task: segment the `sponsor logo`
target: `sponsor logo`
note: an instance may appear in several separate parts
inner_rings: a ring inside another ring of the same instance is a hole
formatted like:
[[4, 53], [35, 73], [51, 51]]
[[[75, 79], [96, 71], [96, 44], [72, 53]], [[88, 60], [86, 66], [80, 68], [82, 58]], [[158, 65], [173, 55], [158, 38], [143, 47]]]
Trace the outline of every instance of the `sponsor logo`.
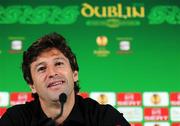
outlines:
[[176, 122], [172, 123], [172, 125], [170, 126], [180, 126], [180, 122]]
[[142, 123], [131, 123], [131, 126], [143, 126]]
[[5, 112], [6, 112], [7, 108], [0, 108], [0, 119]]
[[[142, 3], [137, 6], [135, 4], [131, 5], [123, 5], [122, 3], [118, 3], [114, 2], [117, 4], [100, 5], [96, 5], [89, 3], [83, 3], [82, 6], [81, 11], [81, 15], [86, 18], [90, 19], [91, 20], [87, 20], [86, 25], [91, 26], [104, 26], [112, 28], [117, 28], [123, 26], [138, 26], [142, 23], [141, 22], [140, 20], [132, 20], [135, 19], [140, 19], [145, 17], [145, 8], [143, 4]], [[96, 20], [94, 18], [95, 16]]]
[[9, 36], [8, 38], [10, 42], [10, 46], [9, 53], [13, 53], [11, 54], [16, 53], [22, 53], [23, 51], [23, 43], [25, 39], [25, 37], [23, 36]]
[[169, 118], [168, 108], [144, 108], [144, 119], [150, 121], [154, 121], [152, 120], [156, 121], [158, 120], [161, 121], [168, 120]]
[[10, 94], [10, 103], [13, 107], [13, 105], [22, 104], [26, 104], [24, 103], [29, 102], [33, 100], [32, 95], [31, 97], [31, 93], [21, 92], [14, 92]]
[[119, 51], [116, 53], [121, 54], [127, 54], [131, 53], [131, 49], [130, 51], [131, 47], [131, 45], [130, 41], [124, 40], [123, 40], [119, 42]]
[[179, 106], [180, 104], [180, 92], [173, 92], [171, 93], [170, 94], [170, 104], [174, 106]]
[[101, 104], [112, 104], [110, 105], [115, 106], [116, 101], [116, 97], [114, 92], [94, 92], [90, 93], [90, 98], [91, 98], [95, 100]]
[[133, 39], [130, 37], [119, 37], [117, 38], [118, 44], [118, 49], [117, 54], [131, 54], [132, 52], [132, 50], [131, 43]]
[[22, 48], [22, 41], [20, 40], [13, 40], [11, 43], [11, 49], [14, 50], [21, 50]]
[[170, 126], [169, 122], [146, 122], [145, 121], [144, 126]]
[[143, 93], [143, 102], [144, 106], [168, 106], [169, 104], [169, 96], [167, 92], [147, 92]]
[[134, 122], [139, 122], [143, 120], [143, 111], [141, 107], [119, 107], [117, 108], [120, 113], [123, 113], [123, 115], [127, 120], [131, 122], [131, 121]]
[[119, 45], [120, 50], [125, 51], [129, 51], [130, 49], [130, 42], [128, 41], [121, 41], [120, 40]]
[[9, 105], [9, 93], [7, 92], [0, 92], [0, 107], [5, 107]]
[[106, 36], [98, 36], [96, 40], [98, 46], [104, 47], [102, 46], [107, 46], [108, 42], [108, 40]]
[[171, 121], [180, 121], [180, 107], [171, 107], [170, 109], [170, 113]]
[[142, 98], [141, 93], [118, 93], [117, 96], [117, 104], [120, 106], [140, 106], [142, 103]]
[[94, 50], [94, 54], [97, 56], [104, 57], [108, 56], [110, 53], [110, 51], [106, 49], [106, 47], [108, 43], [108, 38], [105, 36], [99, 36], [96, 38], [96, 42], [98, 46], [98, 49], [96, 50]]
[[11, 43], [11, 49], [8, 51], [11, 53], [21, 53], [23, 51], [22, 48], [22, 40], [12, 40]]

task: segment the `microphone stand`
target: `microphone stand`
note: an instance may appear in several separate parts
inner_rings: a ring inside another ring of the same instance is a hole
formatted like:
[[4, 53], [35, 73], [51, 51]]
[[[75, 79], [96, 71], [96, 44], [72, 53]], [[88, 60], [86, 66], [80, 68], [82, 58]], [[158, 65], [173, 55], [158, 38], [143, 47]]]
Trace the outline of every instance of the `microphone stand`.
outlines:
[[59, 100], [61, 104], [61, 112], [53, 119], [56, 120], [60, 117], [61, 117], [63, 113], [64, 103], [65, 103], [67, 99], [67, 95], [64, 93], [63, 93], [59, 95]]
[[58, 118], [62, 116], [63, 112], [64, 104], [65, 103], [67, 99], [67, 95], [65, 93], [61, 93], [59, 96], [59, 101], [61, 105], [61, 110], [59, 114], [53, 119], [47, 122], [47, 124], [46, 122], [44, 126], [55, 126], [55, 122]]

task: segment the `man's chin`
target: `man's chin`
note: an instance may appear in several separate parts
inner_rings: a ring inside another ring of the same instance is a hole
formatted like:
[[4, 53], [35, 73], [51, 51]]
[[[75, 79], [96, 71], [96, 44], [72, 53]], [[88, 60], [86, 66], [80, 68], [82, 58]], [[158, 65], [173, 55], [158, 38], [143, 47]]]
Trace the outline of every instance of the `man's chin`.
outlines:
[[59, 99], [58, 98], [54, 98], [51, 100], [55, 103], [59, 102]]
[[54, 102], [60, 101], [59, 100], [59, 95], [52, 95], [48, 97], [50, 98], [49, 99]]

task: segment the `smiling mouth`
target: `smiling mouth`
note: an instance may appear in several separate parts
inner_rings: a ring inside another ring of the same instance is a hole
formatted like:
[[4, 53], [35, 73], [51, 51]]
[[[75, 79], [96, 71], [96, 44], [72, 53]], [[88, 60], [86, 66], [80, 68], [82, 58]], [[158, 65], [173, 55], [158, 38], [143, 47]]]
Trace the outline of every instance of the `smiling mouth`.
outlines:
[[49, 88], [58, 86], [63, 84], [65, 81], [61, 80], [63, 81], [50, 82], [52, 83], [48, 84], [47, 88], [48, 87]]

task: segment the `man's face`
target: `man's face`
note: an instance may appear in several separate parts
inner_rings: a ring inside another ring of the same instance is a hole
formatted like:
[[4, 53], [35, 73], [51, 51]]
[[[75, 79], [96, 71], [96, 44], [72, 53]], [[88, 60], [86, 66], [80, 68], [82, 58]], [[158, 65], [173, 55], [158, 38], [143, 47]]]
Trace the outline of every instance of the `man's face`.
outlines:
[[33, 82], [30, 87], [31, 87], [33, 93], [37, 93], [39, 96], [40, 100], [47, 101], [45, 102], [52, 101], [54, 102], [58, 101], [59, 98], [59, 94], [63, 93], [63, 92], [67, 94], [68, 96], [70, 95], [74, 95], [74, 82], [78, 80], [78, 72], [76, 71], [73, 72], [70, 65], [69, 60], [58, 50], [54, 48], [51, 49], [41, 53], [37, 58], [30, 66], [31, 73]]

